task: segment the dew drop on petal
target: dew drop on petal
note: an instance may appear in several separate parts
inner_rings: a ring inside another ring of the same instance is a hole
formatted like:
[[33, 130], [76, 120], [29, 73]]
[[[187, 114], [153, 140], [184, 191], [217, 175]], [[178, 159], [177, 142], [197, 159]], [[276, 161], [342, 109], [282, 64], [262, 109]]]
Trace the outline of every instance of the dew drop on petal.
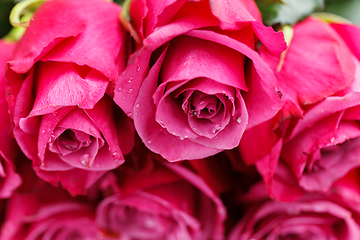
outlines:
[[90, 155], [88, 154], [84, 154], [80, 159], [81, 164], [87, 167], [90, 167], [89, 163], [90, 161]]
[[133, 78], [131, 76], [128, 81], [128, 83], [131, 83]]
[[136, 104], [135, 107], [138, 108], [140, 107], [140, 104]]
[[43, 130], [42, 133], [45, 133], [47, 131]]
[[237, 118], [237, 123], [240, 124], [242, 120], [241, 116]]
[[118, 91], [121, 91], [122, 89], [122, 87], [120, 87], [119, 86]]
[[147, 143], [150, 144], [153, 142], [150, 140], [148, 140]]
[[136, 70], [138, 73], [140, 71], [140, 67], [141, 66], [137, 65]]
[[165, 125], [163, 121], [159, 121], [159, 123], [161, 126], [161, 127], [165, 128]]
[[130, 87], [127, 92], [129, 94], [133, 91], [132, 87], [131, 89]]

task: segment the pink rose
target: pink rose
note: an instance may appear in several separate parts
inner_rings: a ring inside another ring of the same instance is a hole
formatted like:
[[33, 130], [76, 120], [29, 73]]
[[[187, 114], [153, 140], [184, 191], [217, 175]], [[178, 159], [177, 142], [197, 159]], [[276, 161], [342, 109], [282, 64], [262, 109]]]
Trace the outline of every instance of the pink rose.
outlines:
[[10, 117], [8, 113], [8, 104], [6, 100], [6, 94], [5, 63], [9, 60], [15, 46], [15, 44], [11, 43], [7, 43], [1, 40], [0, 41], [0, 67], [0, 88], [0, 154], [0, 199], [10, 197], [12, 193], [21, 183], [21, 179], [19, 175], [15, 172], [14, 162], [16, 158], [19, 153], [19, 149], [14, 139], [11, 135], [11, 121]]
[[[223, 226], [226, 215], [225, 209], [221, 201], [208, 185], [196, 174], [183, 166], [176, 164], [169, 164], [159, 157], [149, 153], [150, 154], [139, 154], [133, 155], [133, 161], [128, 161], [117, 169], [118, 182], [113, 194], [103, 199], [98, 206], [96, 217], [98, 226], [105, 232], [120, 236], [127, 239], [223, 239]], [[133, 164], [134, 167], [124, 166], [129, 163]]]
[[326, 194], [307, 194], [295, 201], [285, 203], [285, 202], [270, 200], [266, 194], [266, 187], [262, 182], [254, 185], [246, 195], [243, 195], [241, 204], [245, 210], [245, 214], [233, 228], [229, 235], [229, 240], [268, 239], [341, 239], [347, 240], [358, 239], [360, 233], [359, 218], [359, 188], [353, 186], [357, 181], [357, 177], [354, 183], [349, 185], [349, 181], [339, 182], [337, 188]]
[[96, 227], [94, 219], [94, 206], [80, 201], [76, 201], [69, 196], [67, 192], [60, 188], [55, 188], [47, 184], [41, 186], [28, 192], [16, 192], [9, 200], [6, 210], [6, 219], [1, 229], [0, 238], [4, 240], [25, 239], [29, 240], [46, 239], [56, 240], [73, 239], [79, 239], [94, 240], [101, 239], [102, 233]]
[[[360, 96], [359, 89], [359, 62], [351, 51], [346, 43], [330, 24], [315, 18], [309, 18], [294, 26], [294, 33], [288, 49], [282, 57], [276, 56], [263, 48], [259, 50], [261, 56], [271, 67], [275, 73], [279, 89], [282, 93], [283, 107], [277, 116], [259, 127], [251, 129], [244, 134], [243, 140], [240, 144], [240, 151], [248, 163], [255, 163], [259, 171], [263, 176], [271, 195], [277, 199], [289, 200], [302, 194], [302, 190], [295, 192], [286, 179], [293, 178], [297, 179], [299, 186], [306, 191], [328, 191], [333, 182], [345, 175], [349, 170], [360, 165], [356, 151], [360, 129], [358, 125]], [[261, 133], [259, 140], [255, 141], [256, 137], [260, 131]], [[292, 173], [287, 172], [283, 167], [288, 167]], [[262, 149], [257, 152], [253, 149]], [[282, 163], [278, 165], [279, 158]], [[290, 196], [292, 191], [294, 195]]]
[[155, 1], [141, 1], [131, 0], [123, 17], [131, 22], [123, 21], [137, 42], [137, 51], [132, 55], [124, 72], [117, 80], [114, 100], [134, 121], [136, 130], [147, 147], [152, 151], [162, 155], [168, 161], [203, 158], [215, 154], [225, 149], [231, 149], [237, 146], [245, 129], [254, 127], [274, 116], [280, 108], [281, 104], [275, 85], [273, 73], [254, 50], [259, 40], [274, 53], [281, 53], [285, 47], [282, 34], [264, 26], [257, 8], [253, 0], [233, 1], [172, 1], [160, 4]]
[[118, 19], [121, 7], [113, 3], [100, 0], [80, 1], [67, 1], [54, 0], [47, 1], [37, 10], [25, 34], [17, 45], [13, 58], [7, 65], [7, 75], [10, 86], [11, 95], [9, 99], [11, 103], [11, 112], [14, 123], [14, 135], [20, 147], [27, 157], [31, 159], [35, 170], [40, 177], [54, 184], [60, 183], [73, 194], [84, 193], [85, 189], [94, 183], [105, 171], [115, 168], [124, 162], [123, 154], [128, 153], [132, 149], [134, 131], [131, 121], [111, 100], [114, 82], [125, 64], [125, 33], [122, 29]]

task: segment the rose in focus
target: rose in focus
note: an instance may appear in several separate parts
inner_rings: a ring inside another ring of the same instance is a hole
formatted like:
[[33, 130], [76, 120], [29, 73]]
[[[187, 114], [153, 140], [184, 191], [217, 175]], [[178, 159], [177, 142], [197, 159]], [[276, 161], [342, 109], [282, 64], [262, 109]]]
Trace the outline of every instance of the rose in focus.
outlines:
[[[170, 161], [201, 158], [213, 155], [225, 149], [231, 149], [237, 146], [245, 129], [255, 126], [274, 116], [280, 108], [281, 104], [275, 85], [273, 73], [254, 50], [259, 38], [272, 52], [279, 54], [286, 48], [282, 35], [262, 25], [259, 11], [253, 1], [176, 1], [158, 4], [154, 1], [144, 2], [134, 0], [127, 2], [123, 16], [123, 22], [137, 42], [135, 51], [131, 57], [125, 70], [116, 83], [114, 100], [134, 121], [136, 130], [147, 147]], [[198, 9], [202, 9], [200, 15]]]
[[[259, 50], [262, 57], [269, 65], [274, 70], [279, 89], [282, 93], [283, 106], [277, 116], [258, 129], [252, 129], [244, 134], [244, 142], [240, 142], [240, 149], [247, 162], [256, 163], [258, 170], [262, 174], [272, 196], [279, 200], [289, 200], [297, 198], [305, 191], [317, 191], [324, 192], [328, 191], [334, 181], [342, 177], [350, 170], [358, 165], [356, 148], [359, 129], [358, 120], [359, 90], [359, 62], [347, 44], [331, 24], [316, 18], [311, 17], [295, 25], [293, 34], [287, 50], [281, 57], [274, 55], [263, 48]], [[297, 179], [299, 186], [294, 186], [288, 182], [293, 178]], [[254, 141], [260, 133], [263, 136], [259, 142]], [[292, 173], [288, 173], [287, 166]]]
[[125, 64], [126, 52], [125, 54], [124, 32], [121, 27], [118, 18], [121, 8], [114, 3], [98, 0], [84, 1], [64, 1], [55, 0], [47, 1], [37, 10], [24, 35], [17, 44], [12, 59], [7, 65], [7, 76], [9, 84], [9, 93], [10, 111], [14, 124], [13, 133], [20, 147], [27, 157], [33, 161], [33, 166], [40, 177], [54, 184], [59, 182], [73, 194], [81, 193], [93, 183], [107, 170], [117, 168], [124, 160], [123, 155], [131, 150], [133, 143], [133, 127], [131, 122], [121, 110], [111, 100], [114, 82]]

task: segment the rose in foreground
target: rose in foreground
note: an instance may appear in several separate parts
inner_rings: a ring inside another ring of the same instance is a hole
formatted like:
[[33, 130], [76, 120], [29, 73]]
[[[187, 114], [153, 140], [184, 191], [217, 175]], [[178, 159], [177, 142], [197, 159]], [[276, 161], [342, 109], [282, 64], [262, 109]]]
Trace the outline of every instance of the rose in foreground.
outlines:
[[[356, 147], [360, 129], [358, 124], [359, 86], [359, 62], [346, 43], [330, 24], [315, 18], [309, 18], [294, 26], [294, 34], [290, 42], [289, 48], [281, 58], [270, 53], [263, 48], [259, 50], [260, 54], [275, 72], [279, 90], [283, 93], [283, 107], [277, 116], [261, 128], [251, 130], [244, 134], [244, 141], [239, 144], [245, 158], [250, 162], [256, 162], [258, 170], [262, 174], [272, 196], [278, 199], [289, 200], [298, 196], [291, 196], [292, 189], [284, 190], [288, 186], [285, 176], [289, 176], [284, 167], [288, 167], [297, 180], [299, 185], [306, 191], [327, 191], [333, 182], [345, 175], [349, 170], [359, 165], [360, 163], [356, 158]], [[261, 142], [255, 142], [254, 136], [258, 136], [260, 130], [263, 136]], [[253, 150], [262, 146], [267, 146], [260, 151], [262, 155]], [[279, 158], [282, 163], [277, 169]], [[276, 180], [277, 187], [272, 186]], [[277, 185], [283, 183], [282, 187]], [[282, 181], [272, 179], [282, 179]]]
[[11, 135], [11, 121], [10, 117], [8, 113], [8, 104], [6, 100], [6, 94], [5, 63], [9, 60], [15, 46], [15, 43], [8, 43], [0, 40], [0, 67], [0, 88], [0, 198], [6, 198], [10, 197], [12, 193], [21, 183], [21, 179], [19, 175], [15, 172], [14, 162], [19, 152], [18, 146], [14, 140]]
[[[226, 215], [225, 209], [221, 201], [208, 185], [195, 173], [180, 165], [170, 164], [156, 154], [148, 153], [139, 157], [139, 154], [133, 155], [132, 161], [127, 162], [116, 170], [118, 177], [117, 185], [111, 189], [114, 194], [103, 199], [98, 206], [96, 216], [98, 227], [112, 235], [120, 236], [124, 239], [218, 239], [224, 238], [223, 226]], [[130, 162], [136, 167], [129, 167]]]
[[176, 1], [158, 4], [154, 1], [144, 2], [133, 0], [128, 2], [124, 19], [131, 19], [123, 21], [137, 42], [138, 49], [131, 57], [128, 65], [116, 84], [114, 100], [124, 111], [134, 119], [135, 127], [146, 146], [170, 161], [201, 158], [213, 155], [225, 149], [231, 149], [237, 146], [245, 129], [255, 126], [274, 116], [281, 107], [280, 99], [276, 91], [273, 73], [254, 50], [259, 38], [265, 46], [275, 53], [280, 54], [285, 48], [282, 34], [262, 25], [259, 11], [253, 1]]
[[120, 7], [113, 3], [100, 0], [82, 1], [66, 1], [55, 0], [47, 1], [38, 9], [24, 35], [17, 45], [13, 58], [7, 65], [7, 75], [10, 87], [11, 114], [15, 125], [13, 132], [20, 147], [27, 157], [31, 159], [35, 170], [40, 177], [54, 184], [59, 182], [73, 194], [84, 193], [84, 189], [88, 187], [93, 183], [107, 170], [117, 168], [124, 160], [123, 155], [131, 150], [133, 143], [133, 127], [131, 122], [121, 110], [111, 100], [114, 82], [118, 75], [125, 65], [124, 32], [121, 27], [118, 18]]

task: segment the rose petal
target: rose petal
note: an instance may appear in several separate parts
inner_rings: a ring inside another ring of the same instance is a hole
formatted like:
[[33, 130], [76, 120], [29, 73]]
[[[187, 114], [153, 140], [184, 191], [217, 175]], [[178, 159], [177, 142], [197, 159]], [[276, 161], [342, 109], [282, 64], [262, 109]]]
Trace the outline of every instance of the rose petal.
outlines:
[[[34, 20], [30, 21], [30, 26], [25, 33], [17, 45], [13, 59], [9, 64], [12, 70], [20, 74], [28, 72], [35, 62], [55, 45], [65, 38], [68, 37], [76, 36], [84, 30], [86, 22], [86, 16], [83, 8], [78, 6], [78, 4], [84, 4], [80, 1], [53, 1], [49, 3], [44, 3], [34, 16]], [[57, 31], [52, 30], [57, 28]]]
[[[37, 67], [39, 72], [37, 78], [38, 80], [36, 97], [33, 108], [29, 116], [42, 115], [52, 112], [61, 107], [70, 106], [77, 106], [81, 108], [93, 108], [96, 103], [102, 98], [108, 85], [108, 79], [98, 72], [94, 70], [81, 68], [73, 63], [44, 62], [39, 64]], [[85, 69], [85, 76], [81, 75]]]
[[[114, 82], [118, 75], [117, 67], [118, 57], [120, 50], [125, 43], [125, 32], [120, 24], [118, 17], [120, 13], [120, 8], [117, 4], [110, 2], [103, 2], [96, 0], [89, 0], [85, 5], [81, 0], [74, 1], [67, 0], [67, 5], [74, 4], [79, 4], [80, 6], [73, 8], [83, 11], [86, 15], [86, 27], [78, 36], [67, 38], [51, 49], [46, 55], [41, 58], [42, 61], [52, 61], [74, 63], [80, 66], [87, 66], [100, 72], [107, 79]], [[58, 16], [68, 20], [68, 16]], [[101, 19], [101, 21], [93, 21], [96, 19]], [[54, 5], [53, 9], [57, 7]], [[54, 21], [52, 18], [50, 22]]]

